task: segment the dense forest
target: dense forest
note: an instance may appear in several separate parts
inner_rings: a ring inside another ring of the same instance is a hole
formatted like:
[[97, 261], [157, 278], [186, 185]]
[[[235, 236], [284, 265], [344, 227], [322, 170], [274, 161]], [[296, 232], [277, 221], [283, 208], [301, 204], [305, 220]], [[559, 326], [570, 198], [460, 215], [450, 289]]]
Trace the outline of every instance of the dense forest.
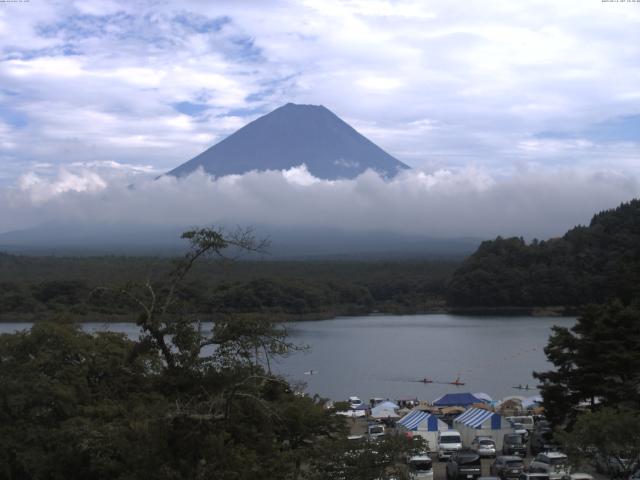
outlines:
[[618, 208], [596, 214], [588, 226], [577, 226], [566, 233], [563, 237], [527, 243], [521, 238], [504, 238], [483, 242], [475, 253], [468, 258], [454, 274], [447, 290], [448, 304], [455, 307], [502, 307], [579, 306], [589, 303], [600, 303], [615, 296], [626, 302], [640, 294], [640, 199], [621, 204]]
[[289, 341], [285, 330], [269, 321], [253, 321], [236, 317], [217, 321], [208, 332], [187, 316], [173, 313], [172, 305], [180, 302], [180, 286], [206, 255], [218, 255], [234, 243], [251, 250], [255, 245], [251, 238], [231, 239], [210, 228], [185, 233], [193, 247], [156, 286], [132, 281], [122, 292], [135, 301], [139, 310], [136, 322], [142, 333], [136, 341], [114, 332], [90, 334], [65, 321], [36, 323], [30, 330], [0, 336], [0, 423], [0, 479], [42, 480], [103, 479], [274, 479], [311, 480], [333, 478], [358, 480], [408, 478], [406, 458], [424, 449], [425, 443], [402, 435], [391, 435], [375, 443], [347, 441], [348, 424], [323, 398], [305, 396], [271, 371], [271, 361], [300, 348]]
[[[376, 313], [415, 313], [462, 309], [563, 307], [569, 311], [589, 303], [600, 303], [614, 296], [626, 302], [640, 294], [640, 200], [633, 200], [614, 209], [596, 214], [588, 226], [576, 226], [562, 237], [528, 243], [522, 238], [499, 238], [481, 243], [477, 251], [462, 263], [452, 260], [352, 261], [276, 261], [262, 260], [218, 261], [211, 259], [202, 262], [193, 269], [188, 282], [181, 284], [176, 310], [215, 318], [220, 315], [266, 316], [276, 320], [329, 318], [333, 316]], [[84, 320], [131, 320], [137, 310], [136, 305], [118, 292], [132, 282], [157, 284], [173, 267], [176, 260], [163, 257], [135, 257], [113, 256], [90, 257], [23, 256], [0, 253], [0, 320], [23, 321], [48, 319], [62, 314]]]
[[[192, 313], [213, 317], [226, 314], [265, 315], [279, 320], [325, 318], [337, 315], [366, 314], [375, 312], [410, 313], [440, 310], [444, 307], [446, 285], [458, 263], [449, 261], [227, 261], [206, 260], [195, 266], [188, 281], [181, 285], [176, 311]], [[0, 320], [43, 320], [62, 314], [84, 320], [116, 320], [129, 319], [139, 311], [136, 305], [118, 291], [133, 282], [158, 284], [173, 267], [175, 260], [162, 257], [37, 257], [0, 254]]]

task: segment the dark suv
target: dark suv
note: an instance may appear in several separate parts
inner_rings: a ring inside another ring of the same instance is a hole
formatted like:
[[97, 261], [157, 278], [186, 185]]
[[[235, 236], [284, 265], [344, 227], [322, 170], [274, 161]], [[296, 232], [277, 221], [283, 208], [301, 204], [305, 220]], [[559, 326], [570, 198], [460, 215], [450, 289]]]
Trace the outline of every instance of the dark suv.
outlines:
[[447, 480], [460, 480], [475, 479], [481, 476], [481, 461], [480, 456], [476, 452], [469, 450], [461, 450], [453, 453], [446, 465], [446, 476]]
[[553, 436], [553, 431], [549, 428], [542, 427], [535, 429], [530, 439], [530, 447], [532, 456], [542, 452], [556, 450], [558, 449], [558, 445], [554, 443]]
[[497, 476], [503, 480], [508, 479], [517, 479], [523, 473], [524, 467], [523, 459], [518, 456], [498, 456], [492, 464], [490, 468], [490, 474], [493, 476]]
[[518, 455], [523, 457], [526, 456], [527, 448], [525, 444], [521, 435], [516, 433], [511, 434], [505, 434], [503, 438], [503, 444], [502, 451], [503, 455]]

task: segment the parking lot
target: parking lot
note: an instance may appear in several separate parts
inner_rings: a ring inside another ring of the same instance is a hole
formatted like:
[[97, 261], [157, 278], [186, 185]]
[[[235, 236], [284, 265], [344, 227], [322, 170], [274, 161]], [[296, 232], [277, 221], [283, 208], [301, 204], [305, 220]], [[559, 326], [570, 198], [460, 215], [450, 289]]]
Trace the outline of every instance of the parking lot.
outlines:
[[[433, 453], [430, 456], [434, 459], [433, 464], [434, 480], [446, 480], [446, 461], [441, 462], [437, 460], [437, 454]], [[490, 476], [490, 467], [494, 460], [493, 458], [484, 458], [481, 460], [482, 466], [482, 476]], [[594, 480], [606, 480], [606, 476], [596, 472], [591, 468], [583, 466], [579, 471], [590, 474], [594, 477]], [[530, 455], [524, 458], [524, 464], [528, 466], [532, 459]]]

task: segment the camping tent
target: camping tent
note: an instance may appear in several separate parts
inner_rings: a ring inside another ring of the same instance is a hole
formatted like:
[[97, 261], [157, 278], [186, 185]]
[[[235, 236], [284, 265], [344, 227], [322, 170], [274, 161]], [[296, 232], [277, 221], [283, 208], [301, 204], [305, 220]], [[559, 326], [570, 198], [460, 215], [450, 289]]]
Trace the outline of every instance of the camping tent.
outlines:
[[390, 418], [399, 418], [399, 416], [396, 412], [399, 407], [398, 405], [390, 401], [384, 401], [371, 409], [371, 417], [379, 419]]
[[493, 403], [493, 399], [488, 394], [483, 392], [478, 392], [480, 393], [473, 393], [473, 396], [489, 404]]
[[397, 422], [397, 426], [401, 431], [410, 432], [423, 438], [428, 442], [428, 446], [431, 451], [437, 450], [437, 432], [440, 431], [448, 430], [448, 425], [434, 415], [424, 411], [415, 409], [410, 412]]
[[484, 436], [491, 437], [496, 443], [496, 449], [502, 449], [503, 434], [513, 432], [511, 426], [504, 422], [501, 415], [484, 409], [471, 408], [454, 419], [452, 427], [460, 432], [464, 447], [470, 447], [474, 437], [479, 436]]
[[458, 406], [467, 408], [468, 407], [475, 403], [479, 403], [483, 402], [483, 400], [474, 396], [470, 393], [455, 393], [451, 394], [447, 394], [433, 401], [433, 405], [440, 407]]
[[525, 397], [519, 396], [510, 396], [503, 399], [496, 404], [496, 409], [502, 413], [506, 415], [516, 415], [522, 412], [523, 408], [523, 402], [525, 399]]

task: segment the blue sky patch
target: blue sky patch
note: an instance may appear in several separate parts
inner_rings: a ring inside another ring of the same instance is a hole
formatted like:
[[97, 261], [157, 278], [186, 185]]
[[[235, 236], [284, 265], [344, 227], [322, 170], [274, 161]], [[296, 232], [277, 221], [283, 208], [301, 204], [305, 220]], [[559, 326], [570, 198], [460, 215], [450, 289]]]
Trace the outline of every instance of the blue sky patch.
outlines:
[[640, 142], [640, 115], [629, 115], [625, 116], [614, 117], [587, 127], [581, 131], [545, 131], [537, 133], [534, 137], [544, 139], [576, 139], [581, 138], [600, 143], [631, 142]]
[[193, 117], [197, 117], [210, 108], [207, 104], [199, 104], [185, 101], [172, 104], [172, 106], [175, 110], [179, 112]]
[[28, 123], [28, 119], [25, 115], [10, 108], [0, 105], [0, 119], [4, 122], [16, 128], [20, 128], [26, 126]]
[[261, 49], [256, 46], [253, 38], [247, 36], [235, 37], [237, 38], [232, 39], [232, 44], [236, 47], [235, 56], [237, 60], [249, 60], [253, 61], [261, 59], [262, 54]]
[[196, 33], [208, 33], [219, 32], [223, 27], [231, 22], [231, 18], [227, 16], [218, 17], [212, 19], [205, 16], [188, 13], [183, 13], [174, 17], [173, 20], [177, 23]]

